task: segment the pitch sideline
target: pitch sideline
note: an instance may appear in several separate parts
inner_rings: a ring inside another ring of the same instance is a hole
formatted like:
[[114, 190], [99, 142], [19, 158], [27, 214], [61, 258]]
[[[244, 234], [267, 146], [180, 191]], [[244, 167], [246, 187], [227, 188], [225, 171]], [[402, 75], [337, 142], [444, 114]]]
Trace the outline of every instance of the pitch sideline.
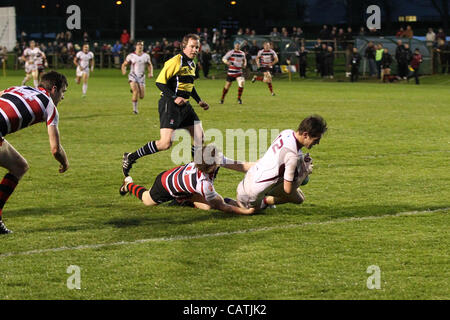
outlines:
[[418, 211], [403, 212], [391, 215], [372, 216], [362, 217], [354, 217], [317, 222], [307, 222], [299, 224], [291, 224], [279, 226], [256, 228], [226, 232], [194, 235], [187, 236], [179, 235], [180, 236], [141, 239], [133, 241], [123, 241], [112, 243], [93, 244], [89, 245], [83, 245], [72, 247], [65, 247], [42, 249], [28, 251], [4, 253], [0, 254], [0, 259], [13, 256], [18, 256], [31, 255], [52, 252], [57, 252], [73, 250], [94, 249], [105, 247], [137, 244], [155, 242], [163, 242], [185, 240], [192, 240], [204, 238], [227, 236], [231, 235], [278, 230], [282, 230], [298, 228], [314, 225], [324, 225], [342, 223], [358, 221], [375, 220], [392, 217], [409, 216], [434, 213], [442, 211], [450, 210], [450, 207], [432, 210]]

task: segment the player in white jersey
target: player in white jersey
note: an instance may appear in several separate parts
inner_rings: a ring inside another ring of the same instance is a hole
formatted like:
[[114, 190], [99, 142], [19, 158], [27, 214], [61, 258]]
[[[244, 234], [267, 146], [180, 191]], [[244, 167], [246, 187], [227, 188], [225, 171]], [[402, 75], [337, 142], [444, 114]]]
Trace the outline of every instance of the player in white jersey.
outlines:
[[227, 77], [220, 102], [222, 104], [223, 104], [225, 96], [231, 86], [232, 82], [236, 80], [238, 84], [238, 103], [242, 104], [241, 98], [244, 87], [245, 79], [243, 75], [243, 69], [245, 69], [247, 62], [244, 52], [240, 50], [240, 43], [235, 41], [234, 49], [227, 52], [222, 59], [223, 63], [228, 65]]
[[128, 55], [122, 65], [121, 69], [124, 76], [126, 73], [127, 65], [131, 64], [128, 78], [132, 94], [132, 99], [133, 111], [136, 115], [138, 112], [138, 98], [143, 99], [145, 94], [145, 68], [148, 67], [148, 78], [153, 78], [153, 68], [149, 54], [143, 52], [144, 44], [143, 40], [136, 43], [136, 51]]
[[89, 49], [89, 44], [84, 44], [81, 51], [78, 52], [74, 58], [73, 62], [77, 66], [76, 71], [76, 83], [80, 85], [80, 79], [84, 80], [83, 81], [82, 92], [82, 97], [85, 97], [87, 92], [89, 75], [94, 69], [94, 55]]
[[278, 57], [275, 51], [271, 47], [271, 43], [267, 41], [263, 45], [263, 49], [259, 51], [256, 60], [257, 65], [259, 72], [263, 72], [263, 76], [256, 76], [256, 75], [252, 78], [252, 82], [255, 82], [256, 80], [265, 82], [267, 84], [272, 96], [276, 95], [273, 91], [272, 82], [272, 77], [271, 73], [274, 65], [279, 61]]
[[[319, 144], [321, 138], [327, 129], [326, 121], [318, 115], [314, 115], [306, 118], [301, 122], [297, 130], [285, 130], [276, 138], [262, 158], [257, 161], [246, 173], [245, 177], [239, 184], [237, 188], [237, 204], [246, 208], [254, 208], [257, 210], [263, 209], [270, 205], [286, 203], [294, 203], [299, 204], [303, 202], [305, 197], [302, 191], [298, 188], [307, 178], [312, 171], [312, 159], [307, 155], [302, 154], [301, 148], [311, 149], [314, 145]], [[226, 162], [223, 166], [227, 168], [242, 171], [234, 165], [227, 165]], [[230, 203], [235, 203], [232, 199]]]
[[29, 44], [30, 46], [23, 51], [22, 59], [25, 63], [25, 69], [26, 75], [22, 82], [22, 85], [25, 85], [27, 81], [31, 78], [33, 78], [33, 84], [36, 88], [39, 82], [39, 78], [38, 63], [40, 58], [45, 59], [45, 55], [36, 45], [35, 41], [31, 40]]

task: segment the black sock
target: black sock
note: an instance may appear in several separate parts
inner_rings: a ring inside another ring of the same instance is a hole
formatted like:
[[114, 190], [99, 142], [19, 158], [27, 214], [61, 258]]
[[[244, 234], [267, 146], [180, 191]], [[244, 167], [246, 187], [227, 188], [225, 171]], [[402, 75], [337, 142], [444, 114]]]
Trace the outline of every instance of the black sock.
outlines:
[[130, 160], [136, 160], [144, 156], [148, 155], [153, 154], [159, 151], [156, 146], [156, 142], [155, 141], [151, 141], [133, 153], [130, 154], [129, 157]]

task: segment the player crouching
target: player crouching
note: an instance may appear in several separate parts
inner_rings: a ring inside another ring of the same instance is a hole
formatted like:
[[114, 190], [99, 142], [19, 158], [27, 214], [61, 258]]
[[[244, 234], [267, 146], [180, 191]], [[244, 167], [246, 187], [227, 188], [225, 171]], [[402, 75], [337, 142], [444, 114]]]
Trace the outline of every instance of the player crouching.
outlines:
[[214, 146], [209, 145], [202, 148], [202, 160], [182, 165], [160, 173], [156, 178], [153, 185], [150, 190], [140, 185], [135, 184], [130, 176], [126, 177], [119, 191], [120, 195], [132, 194], [142, 201], [147, 206], [155, 206], [170, 201], [175, 200], [180, 203], [188, 203], [199, 209], [205, 210], [216, 209], [224, 212], [247, 215], [252, 213], [256, 210], [253, 208], [246, 208], [228, 204], [224, 200], [214, 189], [214, 180], [220, 167], [223, 158]]
[[303, 203], [305, 197], [302, 191], [298, 187], [308, 181], [308, 177], [311, 173], [313, 167], [311, 158], [308, 154], [304, 155], [301, 150], [304, 147], [310, 150], [314, 145], [319, 144], [322, 135], [327, 131], [327, 125], [324, 119], [318, 115], [314, 115], [306, 118], [301, 122], [297, 130], [285, 130], [281, 132], [268, 149], [264, 156], [253, 165], [248, 170], [244, 170], [244, 167], [236, 164], [223, 164], [222, 166], [234, 170], [247, 172], [244, 178], [237, 187], [237, 201], [231, 200], [229, 203], [238, 205], [245, 208], [254, 208], [258, 211], [275, 204], [292, 203], [299, 204]]

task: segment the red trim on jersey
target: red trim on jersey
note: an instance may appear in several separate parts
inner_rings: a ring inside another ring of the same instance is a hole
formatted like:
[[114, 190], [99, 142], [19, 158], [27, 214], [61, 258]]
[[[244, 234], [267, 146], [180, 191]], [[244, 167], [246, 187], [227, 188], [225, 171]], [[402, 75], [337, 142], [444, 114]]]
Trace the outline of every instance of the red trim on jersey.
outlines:
[[184, 192], [182, 188], [180, 186], [178, 182], [178, 178], [179, 174], [184, 170], [180, 169], [179, 168], [178, 172], [175, 173], [173, 177], [173, 184], [177, 192]]
[[47, 125], [50, 125], [54, 119], [56, 115], [56, 110], [54, 107], [53, 112], [53, 113], [51, 117], [47, 122]]
[[0, 107], [5, 113], [8, 118], [10, 123], [11, 133], [17, 131], [19, 128], [19, 116], [13, 108], [12, 108], [10, 104], [4, 101], [0, 100]]
[[175, 171], [177, 169], [181, 167], [181, 166], [177, 167], [176, 167], [167, 171], [165, 171], [161, 178], [161, 183], [162, 181], [163, 186], [166, 190], [170, 192], [170, 190], [167, 185], [166, 182], [166, 178], [167, 180], [168, 175]]
[[185, 175], [184, 178], [185, 185], [189, 191], [189, 192], [194, 193], [195, 193], [195, 191], [192, 187], [189, 180], [189, 175]]
[[45, 94], [49, 97], [50, 97], [50, 95], [48, 91], [44, 88], [42, 87], [38, 87], [37, 89]]
[[205, 196], [204, 190], [203, 187], [203, 180], [201, 183], [201, 192], [203, 196], [204, 198]]

